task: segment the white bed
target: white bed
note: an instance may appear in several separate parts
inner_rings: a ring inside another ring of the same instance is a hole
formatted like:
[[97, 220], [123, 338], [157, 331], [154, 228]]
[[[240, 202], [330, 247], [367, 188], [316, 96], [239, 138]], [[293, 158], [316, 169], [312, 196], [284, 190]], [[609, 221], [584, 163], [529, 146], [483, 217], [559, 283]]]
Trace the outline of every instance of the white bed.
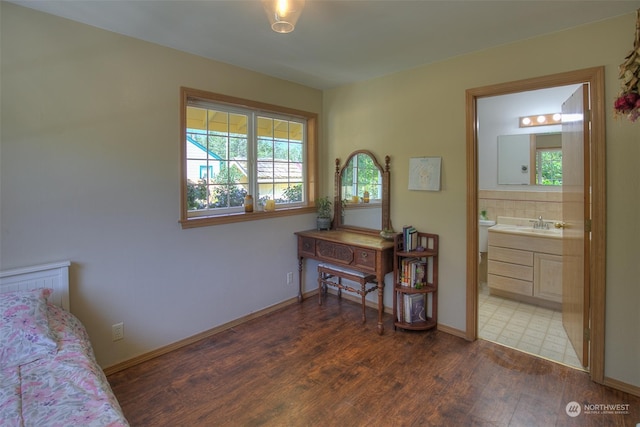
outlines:
[[0, 272], [0, 425], [8, 427], [85, 426], [129, 426], [103, 372], [96, 362], [90, 342], [84, 326], [69, 311], [69, 261], [62, 262]]

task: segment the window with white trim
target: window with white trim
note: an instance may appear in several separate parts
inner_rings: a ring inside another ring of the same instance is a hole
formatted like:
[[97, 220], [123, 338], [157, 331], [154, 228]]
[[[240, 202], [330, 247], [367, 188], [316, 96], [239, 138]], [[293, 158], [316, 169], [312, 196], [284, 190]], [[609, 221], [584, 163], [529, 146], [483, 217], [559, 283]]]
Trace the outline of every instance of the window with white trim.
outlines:
[[315, 150], [315, 135], [308, 127], [315, 129], [316, 115], [264, 104], [183, 88], [182, 135], [182, 223], [201, 218], [226, 217], [226, 221], [259, 219], [255, 217], [236, 218], [245, 215], [244, 206], [245, 195], [251, 194], [255, 204], [266, 204], [266, 200], [275, 200], [277, 211], [307, 207], [315, 190], [309, 185], [309, 164]]

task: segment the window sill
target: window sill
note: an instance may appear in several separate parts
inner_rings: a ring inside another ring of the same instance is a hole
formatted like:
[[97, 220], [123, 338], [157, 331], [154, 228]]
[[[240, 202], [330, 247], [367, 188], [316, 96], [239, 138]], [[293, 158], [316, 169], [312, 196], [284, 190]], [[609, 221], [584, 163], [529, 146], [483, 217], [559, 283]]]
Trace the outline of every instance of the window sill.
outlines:
[[264, 212], [240, 213], [202, 217], [197, 217], [189, 219], [181, 219], [180, 222], [182, 229], [186, 229], [209, 226], [259, 220], [282, 217], [304, 214], [317, 212], [314, 206], [308, 207], [286, 208], [277, 209], [272, 212]]

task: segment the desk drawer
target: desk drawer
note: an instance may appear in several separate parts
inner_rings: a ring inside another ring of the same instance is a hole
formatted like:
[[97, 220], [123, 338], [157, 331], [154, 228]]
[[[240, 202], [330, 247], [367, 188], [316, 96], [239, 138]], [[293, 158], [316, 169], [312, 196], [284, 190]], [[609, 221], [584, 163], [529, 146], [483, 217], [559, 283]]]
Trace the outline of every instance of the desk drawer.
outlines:
[[321, 240], [316, 240], [316, 256], [321, 259], [345, 265], [349, 265], [353, 263], [354, 259], [354, 253], [352, 247], [342, 244]]
[[354, 246], [354, 265], [356, 266], [368, 268], [375, 271], [376, 265], [376, 252], [372, 250], [358, 248]]
[[300, 256], [306, 256], [311, 257], [315, 256], [315, 250], [316, 252], [315, 243], [315, 239], [310, 237], [304, 237], [300, 236], [298, 240], [298, 251]]

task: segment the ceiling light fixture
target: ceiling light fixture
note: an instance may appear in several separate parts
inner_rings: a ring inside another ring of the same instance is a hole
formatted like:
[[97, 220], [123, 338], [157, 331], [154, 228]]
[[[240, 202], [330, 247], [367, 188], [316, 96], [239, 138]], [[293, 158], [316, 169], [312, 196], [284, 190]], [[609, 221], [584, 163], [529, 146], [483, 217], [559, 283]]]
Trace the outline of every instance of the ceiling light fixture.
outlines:
[[562, 114], [558, 113], [554, 113], [552, 114], [541, 114], [537, 115], [525, 116], [519, 118], [519, 127], [524, 128], [528, 127], [541, 126], [554, 125], [562, 123]]
[[290, 33], [295, 29], [295, 25], [300, 16], [306, 0], [262, 0], [263, 6], [273, 30], [278, 33]]

